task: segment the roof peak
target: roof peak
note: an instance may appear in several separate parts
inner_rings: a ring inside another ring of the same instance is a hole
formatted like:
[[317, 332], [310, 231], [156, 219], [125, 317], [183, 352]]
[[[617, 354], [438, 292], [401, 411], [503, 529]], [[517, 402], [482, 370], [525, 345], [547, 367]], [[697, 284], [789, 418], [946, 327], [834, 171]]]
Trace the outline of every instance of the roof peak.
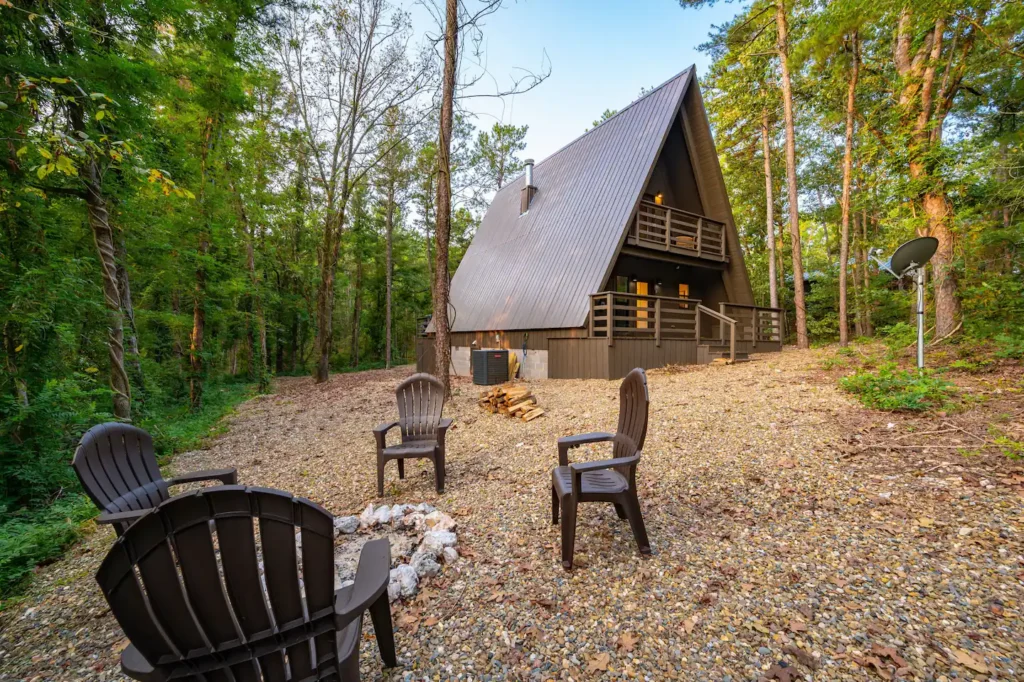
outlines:
[[[540, 166], [566, 149], [611, 121], [617, 118], [632, 108], [671, 84], [683, 77], [695, 71], [697, 65], [693, 64], [662, 83], [656, 86], [642, 96], [634, 100], [606, 120], [587, 130], [552, 153], [535, 163], [535, 168]], [[504, 186], [512, 185], [511, 181]]]

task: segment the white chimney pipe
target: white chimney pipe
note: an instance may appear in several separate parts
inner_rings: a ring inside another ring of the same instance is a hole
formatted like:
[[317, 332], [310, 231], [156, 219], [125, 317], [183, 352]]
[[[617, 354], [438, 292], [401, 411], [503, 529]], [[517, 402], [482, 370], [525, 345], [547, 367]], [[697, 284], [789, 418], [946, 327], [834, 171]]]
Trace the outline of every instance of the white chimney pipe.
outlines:
[[525, 184], [528, 188], [534, 186], [533, 170], [534, 170], [534, 159], [528, 159], [524, 161], [525, 165]]

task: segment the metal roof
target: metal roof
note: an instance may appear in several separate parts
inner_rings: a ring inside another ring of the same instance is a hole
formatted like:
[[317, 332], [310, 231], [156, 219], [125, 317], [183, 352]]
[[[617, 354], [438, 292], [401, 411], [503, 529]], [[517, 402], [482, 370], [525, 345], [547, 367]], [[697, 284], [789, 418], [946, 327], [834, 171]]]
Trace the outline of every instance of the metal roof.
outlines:
[[534, 184], [538, 189], [527, 213], [520, 215], [522, 176], [498, 191], [451, 283], [451, 301], [455, 310], [452, 331], [486, 331], [583, 327], [589, 312], [589, 296], [602, 286], [623, 239], [627, 227], [690, 83], [695, 79], [692, 66], [534, 166]]

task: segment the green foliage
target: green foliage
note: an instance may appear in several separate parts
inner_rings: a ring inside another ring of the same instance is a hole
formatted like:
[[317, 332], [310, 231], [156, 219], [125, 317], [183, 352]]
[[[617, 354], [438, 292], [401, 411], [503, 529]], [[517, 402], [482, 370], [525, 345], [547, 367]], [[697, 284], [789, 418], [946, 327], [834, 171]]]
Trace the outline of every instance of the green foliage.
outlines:
[[997, 345], [996, 356], [1000, 358], [1021, 360], [1024, 359], [1024, 328], [1016, 330], [1016, 334], [1004, 334], [998, 335], [995, 339]]
[[[110, 391], [85, 375], [61, 381], [52, 380], [35, 396], [29, 407], [2, 401], [0, 407], [0, 474], [4, 483], [0, 504], [0, 598], [16, 594], [25, 584], [35, 565], [58, 557], [65, 547], [80, 535], [82, 522], [97, 516], [97, 509], [84, 495], [70, 465], [74, 450], [84, 430], [111, 417], [97, 408], [97, 402], [106, 402]], [[165, 459], [174, 453], [201, 447], [207, 438], [217, 434], [218, 423], [238, 404], [253, 395], [252, 386], [241, 382], [208, 386], [201, 409], [190, 412], [187, 402], [178, 401], [154, 408], [148, 418], [138, 425], [153, 434], [157, 453]]]
[[75, 494], [60, 499], [44, 509], [33, 512], [26, 510], [5, 514], [0, 524], [0, 600], [16, 594], [25, 587], [35, 567], [60, 555], [63, 550], [80, 535], [83, 522], [95, 516], [96, 510], [92, 502], [83, 495]]
[[867, 407], [886, 411], [909, 412], [920, 412], [943, 407], [955, 394], [953, 384], [936, 376], [931, 371], [920, 374], [916, 371], [902, 370], [892, 363], [881, 366], [876, 372], [860, 370], [839, 380], [840, 386], [845, 390], [855, 395]]
[[906, 322], [898, 322], [882, 329], [881, 330], [882, 339], [886, 346], [891, 358], [903, 350], [915, 343], [917, 338], [917, 326]]

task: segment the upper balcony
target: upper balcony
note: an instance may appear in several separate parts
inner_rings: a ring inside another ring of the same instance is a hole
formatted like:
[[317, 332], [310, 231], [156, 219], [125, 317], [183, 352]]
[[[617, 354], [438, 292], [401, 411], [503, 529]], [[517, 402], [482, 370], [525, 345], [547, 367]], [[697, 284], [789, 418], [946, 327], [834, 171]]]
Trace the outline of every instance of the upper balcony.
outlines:
[[637, 216], [627, 236], [627, 244], [687, 256], [720, 262], [728, 262], [728, 257], [725, 251], [725, 227], [723, 223], [679, 209], [644, 200], [640, 204]]

